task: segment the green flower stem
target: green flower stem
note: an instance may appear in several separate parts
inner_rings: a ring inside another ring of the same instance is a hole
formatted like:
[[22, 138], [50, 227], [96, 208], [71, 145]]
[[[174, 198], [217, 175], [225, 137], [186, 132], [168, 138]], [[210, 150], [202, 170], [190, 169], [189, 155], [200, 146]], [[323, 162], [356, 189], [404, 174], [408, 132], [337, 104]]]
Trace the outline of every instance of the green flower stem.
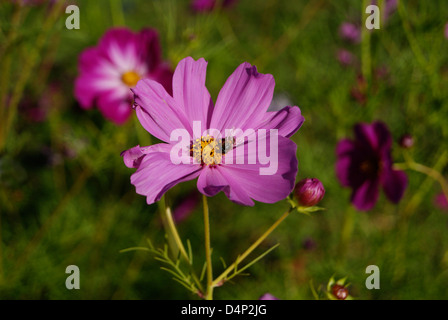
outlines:
[[292, 205], [287, 212], [285, 212], [261, 237], [257, 240], [241, 255], [237, 258], [235, 262], [231, 265], [218, 277], [213, 281], [212, 286], [217, 286], [221, 285], [224, 280], [226, 280], [227, 275], [231, 272], [235, 270], [236, 266], [240, 263], [266, 239], [277, 227], [294, 209]]
[[203, 194], [203, 204], [204, 222], [205, 244], [206, 263], [207, 269], [207, 290], [205, 294], [205, 300], [213, 300], [213, 276], [211, 256], [210, 239], [210, 234], [209, 211], [207, 197]]
[[401, 212], [398, 222], [398, 231], [396, 235], [397, 239], [396, 239], [395, 268], [393, 281], [398, 282], [402, 280], [406, 273], [406, 266], [407, 265], [400, 263], [406, 259], [406, 251], [405, 249], [409, 226], [409, 220], [415, 210], [419, 205], [430, 188], [433, 180], [443, 181], [446, 185], [446, 181], [440, 180], [441, 174], [437, 171], [442, 169], [447, 164], [447, 152], [443, 152], [434, 165], [432, 169], [425, 166], [415, 163], [412, 159], [409, 153], [406, 150], [404, 153], [405, 163], [394, 164], [394, 169], [400, 169], [402, 170], [411, 169], [416, 171], [425, 173], [427, 177], [423, 183], [421, 183], [419, 189], [413, 195]]
[[192, 263], [181, 240], [171, 213], [171, 209], [167, 206], [165, 211], [166, 213], [166, 219], [169, 229], [170, 232], [178, 250], [179, 250], [182, 257], [188, 264], [190, 268], [191, 276], [192, 274], [193, 279], [201, 292], [203, 290], [202, 285], [198, 278], [197, 277], [193, 269]]
[[[425, 174], [433, 179], [439, 183], [446, 198], [448, 199], [448, 183], [441, 173], [438, 171], [434, 169], [415, 162], [412, 160], [408, 160], [407, 162], [403, 163], [394, 164], [394, 168], [401, 169], [409, 169]], [[447, 156], [445, 152], [442, 156], [443, 157]]]
[[166, 206], [165, 215], [167, 221], [168, 227], [170, 231], [177, 248], [180, 252], [181, 256], [187, 261], [189, 261], [189, 258], [178, 233], [171, 212], [171, 208], [167, 207]]
[[166, 206], [165, 196], [162, 196], [161, 200], [158, 203], [159, 209], [161, 216], [162, 222], [167, 235], [168, 244], [174, 259], [176, 259], [180, 252], [180, 255], [187, 263], [190, 269], [190, 273], [194, 281], [198, 288], [202, 292], [203, 290], [202, 285], [193, 269], [192, 261], [190, 259], [178, 233], [171, 211], [170, 207]]
[[165, 195], [163, 195], [161, 199], [157, 202], [159, 211], [163, 226], [166, 232], [167, 237], [167, 241], [172, 254], [173, 258], [177, 258], [180, 249], [179, 248], [175, 240], [168, 221], [166, 204]]

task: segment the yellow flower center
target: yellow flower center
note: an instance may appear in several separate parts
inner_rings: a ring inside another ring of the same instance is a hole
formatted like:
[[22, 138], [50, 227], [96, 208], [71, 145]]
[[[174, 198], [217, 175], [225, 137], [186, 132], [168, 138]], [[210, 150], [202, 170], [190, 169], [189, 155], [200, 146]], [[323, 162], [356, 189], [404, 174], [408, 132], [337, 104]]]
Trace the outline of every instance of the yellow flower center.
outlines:
[[229, 137], [225, 139], [222, 139], [221, 143], [213, 137], [207, 135], [197, 139], [193, 141], [191, 147], [190, 151], [190, 155], [199, 163], [209, 165], [216, 165], [221, 164], [222, 159], [222, 155], [228, 151], [233, 148], [234, 142], [233, 137]]
[[128, 71], [122, 75], [121, 79], [123, 83], [130, 87], [134, 87], [140, 79], [140, 78], [139, 74], [133, 71]]

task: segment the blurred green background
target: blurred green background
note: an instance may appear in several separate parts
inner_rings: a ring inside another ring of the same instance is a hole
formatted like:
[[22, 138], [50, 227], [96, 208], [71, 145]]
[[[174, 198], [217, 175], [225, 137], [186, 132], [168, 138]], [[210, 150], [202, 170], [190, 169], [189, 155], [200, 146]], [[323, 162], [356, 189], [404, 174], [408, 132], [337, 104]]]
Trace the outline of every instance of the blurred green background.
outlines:
[[[145, 197], [136, 194], [129, 180], [133, 170], [124, 167], [120, 152], [138, 144], [146, 145], [152, 140], [133, 115], [125, 125], [117, 126], [103, 118], [97, 109], [83, 111], [73, 97], [73, 84], [77, 74], [78, 55], [87, 47], [95, 45], [106, 30], [122, 24], [136, 31], [148, 26], [159, 31], [164, 59], [174, 67], [185, 56], [208, 60], [207, 86], [214, 100], [226, 79], [240, 63], [246, 61], [257, 66], [259, 72], [272, 74], [276, 80], [276, 97], [286, 97], [301, 109], [307, 122], [292, 139], [298, 144], [299, 178], [314, 177], [322, 181], [327, 193], [320, 205], [328, 209], [310, 216], [293, 214], [261, 245], [257, 254], [279, 242], [279, 247], [249, 269], [250, 276], [237, 278], [215, 290], [215, 299], [256, 299], [267, 291], [281, 299], [314, 299], [310, 286], [323, 289], [331, 277], [341, 278], [347, 276], [351, 295], [358, 299], [448, 299], [448, 215], [433, 205], [433, 197], [441, 191], [439, 184], [419, 173], [408, 172], [409, 186], [402, 201], [397, 205], [390, 204], [382, 195], [374, 209], [368, 212], [356, 212], [349, 202], [350, 190], [341, 187], [335, 176], [335, 148], [339, 139], [351, 136], [354, 123], [381, 120], [387, 123], [396, 142], [403, 133], [411, 133], [416, 144], [410, 152], [415, 161], [438, 169], [447, 176], [448, 125], [448, 39], [443, 35], [448, 15], [447, 1], [400, 1], [401, 7], [381, 22], [381, 29], [369, 32], [364, 26], [366, 1], [337, 0], [277, 1], [237, 1], [233, 6], [205, 13], [192, 12], [189, 1], [78, 0], [81, 30], [66, 30], [65, 4], [51, 21], [48, 4], [20, 7], [3, 0], [0, 5], [0, 108], [5, 108], [11, 96], [19, 97], [18, 111], [0, 156], [0, 299], [198, 299], [172, 280], [169, 274], [159, 269], [160, 263], [144, 252], [118, 253], [122, 249], [144, 245], [149, 237], [158, 247], [164, 244], [164, 233], [156, 205], [147, 206]], [[258, 203], [253, 207], [240, 207], [220, 194], [209, 199], [214, 270], [216, 275], [222, 270], [220, 256], [229, 264], [266, 230], [289, 207], [286, 201], [271, 205]], [[199, 274], [204, 260], [202, 215], [200, 202], [191, 215], [177, 226], [183, 240], [190, 239]], [[197, 191], [194, 180], [175, 187], [167, 193], [168, 204], [175, 208], [182, 199]], [[358, 24], [363, 33], [362, 42], [353, 45], [340, 37], [339, 28], [344, 21]], [[381, 290], [366, 290], [366, 266], [374, 264], [381, 269]], [[65, 267], [73, 264], [80, 268], [81, 290], [67, 290]], [[343, 49], [352, 53], [353, 63], [343, 66], [336, 55]], [[402, 152], [396, 143], [392, 153], [397, 162], [403, 162]], [[29, 110], [37, 109], [46, 115], [37, 123]]]

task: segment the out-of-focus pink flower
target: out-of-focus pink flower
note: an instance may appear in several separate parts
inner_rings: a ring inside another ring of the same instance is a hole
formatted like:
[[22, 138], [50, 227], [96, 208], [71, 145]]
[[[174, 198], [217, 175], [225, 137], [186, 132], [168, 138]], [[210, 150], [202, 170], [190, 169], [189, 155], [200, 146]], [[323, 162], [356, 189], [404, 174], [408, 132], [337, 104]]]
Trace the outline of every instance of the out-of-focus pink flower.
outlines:
[[260, 296], [258, 300], [279, 300], [278, 298], [273, 295], [269, 293], [267, 293], [263, 294], [262, 296]]
[[435, 206], [443, 210], [448, 210], [448, 200], [444, 193], [442, 191], [441, 193], [435, 196], [434, 201]]
[[[147, 203], [151, 204], [159, 200], [165, 192], [179, 183], [197, 178], [197, 188], [203, 194], [210, 197], [222, 191], [231, 201], [243, 205], [254, 205], [253, 200], [268, 203], [274, 203], [287, 197], [293, 189], [298, 168], [295, 143], [289, 138], [300, 128], [304, 121], [299, 107], [286, 107], [276, 112], [267, 112], [272, 99], [275, 83], [272, 75], [258, 73], [256, 67], [243, 62], [229, 77], [219, 93], [215, 107], [205, 84], [207, 62], [202, 58], [196, 61], [191, 56], [179, 61], [173, 76], [173, 97], [158, 83], [149, 79], [141, 80], [133, 90], [135, 97], [135, 109], [139, 120], [145, 130], [164, 142], [144, 148], [137, 146], [122, 153], [125, 166], [138, 169], [131, 177], [131, 182], [136, 188], [136, 193], [147, 196]], [[277, 132], [275, 171], [268, 174], [260, 174], [260, 169], [269, 167], [254, 155], [256, 150], [270, 154], [273, 150], [265, 139], [270, 139], [271, 129]], [[179, 143], [170, 139], [173, 130], [181, 130], [187, 134], [187, 144], [181, 163], [175, 164], [171, 159], [173, 149]], [[248, 138], [246, 143], [242, 133], [251, 128], [258, 137]], [[239, 128], [232, 142], [227, 143], [228, 132]], [[265, 138], [260, 138], [259, 131], [266, 133]], [[225, 144], [220, 140], [226, 136]], [[250, 153], [253, 161], [248, 161]], [[211, 128], [215, 129], [207, 134]]]
[[79, 59], [79, 75], [75, 83], [75, 96], [82, 108], [87, 109], [97, 106], [105, 117], [117, 124], [123, 124], [129, 117], [132, 110], [132, 93], [130, 89], [135, 87], [139, 79], [150, 79], [161, 83], [167, 91], [171, 94], [172, 69], [161, 60], [161, 50], [157, 32], [153, 29], [144, 29], [137, 34], [126, 28], [114, 28], [106, 32], [99, 42], [98, 46], [89, 48], [83, 51]]
[[[214, 0], [193, 0], [191, 3], [191, 7], [193, 11], [198, 12], [207, 12], [212, 11], [215, 7], [218, 1]], [[225, 7], [229, 7], [234, 4], [237, 0], [226, 0], [222, 1], [222, 7], [227, 8]]]
[[350, 51], [343, 49], [339, 49], [337, 52], [337, 59], [342, 66], [348, 66], [352, 65], [354, 61], [354, 57], [352, 53]]
[[359, 27], [352, 23], [347, 22], [343, 22], [345, 23], [342, 23], [339, 29], [339, 34], [342, 39], [352, 43], [355, 44], [359, 43], [361, 40], [361, 31]]
[[448, 23], [445, 24], [444, 32], [445, 38], [447, 38], [448, 40]]
[[402, 171], [392, 169], [393, 164], [391, 155], [392, 139], [389, 131], [386, 125], [381, 122], [374, 122], [371, 124], [361, 123], [354, 126], [355, 140], [343, 139], [338, 143], [336, 151], [337, 157], [337, 162], [335, 167], [337, 176], [341, 184], [352, 189], [351, 201], [358, 210], [369, 210], [375, 205], [379, 196], [379, 190], [381, 186], [384, 191], [386, 196], [391, 202], [396, 203], [400, 201], [403, 195], [408, 183], [406, 174]]

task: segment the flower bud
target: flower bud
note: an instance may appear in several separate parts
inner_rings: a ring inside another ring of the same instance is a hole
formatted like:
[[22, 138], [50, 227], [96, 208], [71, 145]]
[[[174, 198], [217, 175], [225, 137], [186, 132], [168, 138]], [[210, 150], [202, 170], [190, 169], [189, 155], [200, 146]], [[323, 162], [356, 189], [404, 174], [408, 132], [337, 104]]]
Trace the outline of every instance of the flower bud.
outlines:
[[399, 143], [402, 148], [409, 149], [413, 146], [414, 142], [414, 141], [413, 137], [409, 134], [405, 134], [400, 138]]
[[306, 178], [297, 183], [294, 192], [296, 198], [301, 206], [309, 207], [314, 206], [320, 202], [324, 196], [325, 190], [322, 184], [318, 179], [314, 178]]
[[333, 296], [339, 300], [346, 300], [349, 295], [348, 289], [347, 288], [343, 286], [338, 284], [334, 284], [331, 289]]

